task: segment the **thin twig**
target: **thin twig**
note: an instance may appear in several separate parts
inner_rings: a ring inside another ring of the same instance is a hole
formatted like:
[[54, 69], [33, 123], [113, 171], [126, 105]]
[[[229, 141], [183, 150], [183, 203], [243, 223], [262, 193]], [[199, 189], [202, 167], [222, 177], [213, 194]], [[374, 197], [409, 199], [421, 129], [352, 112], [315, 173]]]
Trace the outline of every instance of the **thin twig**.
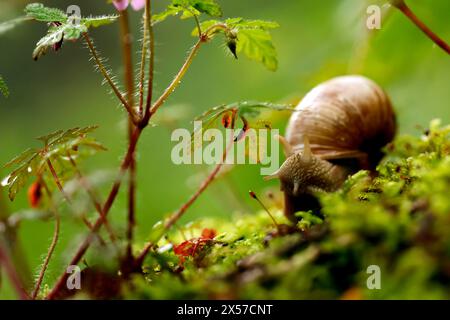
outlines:
[[[119, 172], [115, 182], [103, 207], [102, 214], [102, 218], [106, 217], [119, 192], [124, 173], [129, 168], [134, 151], [141, 135], [142, 131], [148, 124], [151, 117], [159, 108], [176, 88], [185, 74], [192, 62], [192, 61], [201, 45], [201, 43], [206, 41], [204, 36], [199, 40], [192, 49], [185, 62], [178, 73], [175, 79], [164, 92], [160, 98], [153, 104], [153, 106], [139, 124], [133, 133], [132, 139], [130, 141], [126, 155], [121, 164]], [[71, 265], [75, 265], [79, 263], [90, 245], [94, 234], [100, 229], [103, 223], [103, 219], [99, 218], [94, 225], [93, 229], [80, 246], [73, 257], [70, 262]], [[53, 288], [47, 296], [47, 299], [55, 299], [64, 285], [68, 277], [68, 274], [64, 272], [57, 281]]]
[[29, 297], [24, 289], [24, 287], [18, 274], [16, 269], [13, 264], [8, 253], [8, 250], [2, 246], [1, 242], [0, 244], [0, 267], [2, 264], [4, 268], [10, 279], [11, 283], [18, 295], [21, 300], [27, 300], [30, 298]]
[[133, 123], [137, 124], [138, 123], [135, 117], [134, 111], [123, 96], [109, 75], [109, 74], [102, 62], [93, 44], [92, 40], [87, 33], [84, 33], [83, 36], [94, 59], [97, 66], [105, 79], [111, 87], [113, 91], [117, 97], [121, 102], [125, 108], [129, 115], [133, 119]]
[[[140, 68], [139, 77], [139, 116], [143, 117], [144, 110], [143, 106], [144, 98], [145, 72], [146, 60], [147, 49], [148, 39], [147, 41], [148, 33], [148, 23], [147, 25], [148, 18], [148, 14], [147, 13], [148, 7], [146, 6], [145, 11], [146, 9], [146, 12], [144, 16], [144, 27], [142, 43], [141, 56]], [[151, 24], [150, 22], [150, 26], [151, 28]]]
[[424, 33], [437, 45], [441, 48], [448, 54], [450, 54], [450, 46], [442, 39], [438, 36], [419, 19], [407, 5], [403, 0], [398, 0], [391, 3], [397, 8], [408, 18]]
[[[233, 129], [230, 134], [230, 141], [225, 150], [222, 156], [222, 161], [215, 166], [215, 167], [202, 183], [195, 193], [176, 211], [164, 222], [164, 229], [167, 231], [177, 222], [192, 205], [197, 199], [207, 188], [213, 181], [219, 172], [222, 167], [225, 163], [228, 154], [230, 150], [234, 143], [234, 132], [236, 113], [234, 110], [232, 120], [231, 129]], [[137, 265], [143, 264], [142, 263], [151, 248], [153, 247], [154, 243], [148, 243], [144, 248], [140, 254], [137, 259]]]
[[[70, 198], [66, 192], [65, 191], [60, 180], [52, 163], [50, 159], [47, 159], [47, 165], [52, 175], [54, 181], [58, 188], [58, 189], [63, 196], [69, 204], [73, 204]], [[91, 230], [93, 229], [93, 226], [87, 218], [83, 215], [81, 219], [86, 226]], [[105, 244], [104, 240], [99, 236], [99, 241], [104, 244]]]
[[48, 187], [44, 181], [42, 181], [44, 188], [47, 192], [49, 199], [50, 205], [54, 215], [55, 219], [55, 227], [51, 244], [50, 245], [46, 256], [41, 269], [34, 289], [31, 297], [34, 301], [38, 294], [43, 280], [51, 258], [56, 247], [59, 238], [60, 222], [60, 218], [58, 213], [52, 201], [52, 197], [51, 192]]
[[[83, 175], [75, 162], [69, 152], [67, 154], [69, 161], [74, 169], [78, 179], [80, 183], [87, 192], [98, 214], [102, 217], [102, 208], [101, 203], [97, 199], [97, 197], [92, 187], [87, 180]], [[106, 217], [103, 222], [108, 233], [111, 241], [114, 244], [117, 239], [112, 228], [111, 227]], [[94, 225], [90, 224], [90, 230], [93, 231], [93, 226]]]
[[146, 117], [147, 116], [149, 120], [153, 114], [157, 112], [157, 111], [163, 104], [172, 93], [173, 93], [180, 83], [185, 74], [191, 65], [199, 49], [204, 41], [200, 38], [192, 48], [185, 62], [173, 80], [160, 97], [158, 98], [150, 109], [150, 111], [146, 113]]
[[141, 123], [147, 125], [151, 117], [150, 110], [152, 102], [153, 97], [154, 75], [154, 66], [155, 54], [154, 35], [153, 26], [151, 20], [152, 9], [151, 6], [151, 0], [146, 0], [146, 9], [145, 13], [146, 19], [145, 17], [146, 29], [148, 30], [149, 38], [149, 74], [147, 95], [145, 112]]
[[[132, 153], [134, 152], [137, 143], [141, 134], [141, 130], [137, 127], [133, 134], [131, 143], [128, 148], [126, 155], [121, 164], [119, 172], [114, 183], [107, 199], [102, 209], [102, 216], [96, 220], [92, 230], [82, 243], [69, 263], [69, 265], [76, 265], [79, 263], [89, 247], [96, 234], [100, 229], [108, 214], [116, 198], [120, 188], [123, 177], [130, 164]], [[47, 299], [55, 299], [64, 286], [69, 275], [64, 271], [53, 288], [47, 296]]]

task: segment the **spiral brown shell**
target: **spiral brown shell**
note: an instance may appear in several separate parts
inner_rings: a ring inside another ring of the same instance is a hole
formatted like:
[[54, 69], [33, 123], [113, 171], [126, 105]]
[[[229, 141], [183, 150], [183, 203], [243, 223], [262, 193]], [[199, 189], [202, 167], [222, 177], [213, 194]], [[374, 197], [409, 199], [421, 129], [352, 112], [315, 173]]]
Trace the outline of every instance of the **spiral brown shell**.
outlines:
[[396, 118], [390, 100], [383, 90], [372, 81], [362, 76], [349, 75], [334, 78], [319, 85], [310, 91], [297, 106], [289, 121], [286, 133], [286, 139], [296, 152], [303, 149], [304, 135], [308, 137], [313, 154], [324, 159], [338, 159], [355, 158], [366, 155], [367, 164], [370, 168], [374, 168], [382, 156], [381, 148], [393, 139], [396, 131]]

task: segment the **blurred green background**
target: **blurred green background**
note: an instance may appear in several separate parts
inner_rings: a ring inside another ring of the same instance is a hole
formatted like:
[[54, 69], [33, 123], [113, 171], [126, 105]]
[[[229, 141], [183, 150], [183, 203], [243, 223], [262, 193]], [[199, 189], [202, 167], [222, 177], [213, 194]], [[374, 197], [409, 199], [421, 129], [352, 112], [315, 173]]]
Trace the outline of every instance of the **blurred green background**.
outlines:
[[[170, 134], [172, 126], [192, 128], [190, 122], [194, 116], [216, 105], [242, 100], [285, 102], [299, 98], [316, 84], [334, 76], [357, 72], [373, 79], [389, 92], [398, 115], [400, 132], [418, 135], [431, 119], [440, 117], [445, 124], [450, 121], [450, 58], [398, 11], [386, 8], [381, 30], [369, 31], [365, 27], [367, 5], [372, 4], [384, 5], [386, 1], [336, 0], [309, 1], [305, 0], [219, 0], [226, 17], [241, 17], [277, 21], [282, 26], [272, 33], [279, 56], [279, 70], [274, 73], [243, 57], [236, 61], [225, 52], [222, 42], [216, 40], [203, 48], [180, 86], [154, 120], [160, 125], [146, 130], [139, 144], [137, 237], [142, 243], [153, 224], [185, 201], [199, 184], [199, 174], [207, 172], [208, 168], [193, 166], [174, 166], [170, 159], [171, 147]], [[0, 37], [0, 73], [8, 83], [11, 93], [8, 99], [0, 97], [0, 164], [4, 163], [26, 148], [39, 145], [34, 137], [60, 129], [97, 124], [101, 127], [94, 135], [108, 147], [108, 152], [98, 154], [82, 165], [84, 172], [117, 168], [126, 147], [126, 129], [125, 114], [106, 86], [101, 86], [101, 74], [95, 73], [86, 48], [81, 43], [66, 43], [58, 53], [51, 52], [36, 63], [30, 57], [35, 44], [46, 31], [44, 24], [29, 22]], [[257, 206], [246, 196], [249, 188], [260, 192], [277, 183], [268, 184], [261, 179], [258, 166], [238, 166], [208, 189], [189, 210], [184, 221], [207, 215], [230, 216], [233, 211], [249, 211]], [[172, 79], [195, 40], [190, 35], [194, 21], [171, 18], [156, 27], [156, 90], [159, 94]], [[20, 237], [31, 270], [36, 273], [50, 242], [54, 224], [34, 221], [24, 223], [20, 229]], [[408, 0], [408, 5], [441, 37], [450, 42], [450, 2], [446, 0]], [[123, 78], [118, 23], [92, 31], [93, 38], [119, 80]], [[83, 227], [68, 220], [63, 222], [60, 242], [46, 278], [50, 282], [61, 270], [72, 246], [79, 240], [77, 231]], [[112, 13], [116, 10], [104, 0], [54, 0], [41, 3], [63, 9], [72, 4], [80, 5], [83, 15]], [[32, 1], [0, 0], [0, 22], [20, 16], [24, 7]], [[123, 229], [126, 215], [126, 197], [122, 192], [111, 213], [114, 225]], [[140, 13], [131, 12], [137, 64], [138, 49]], [[12, 203], [7, 203], [10, 213], [28, 207], [25, 191]], [[274, 127], [284, 130], [288, 114], [274, 118]], [[8, 284], [4, 281], [0, 298], [14, 298]], [[168, 1], [155, 1], [155, 11], [161, 11]], [[167, 125], [171, 110], [175, 110], [178, 120]]]

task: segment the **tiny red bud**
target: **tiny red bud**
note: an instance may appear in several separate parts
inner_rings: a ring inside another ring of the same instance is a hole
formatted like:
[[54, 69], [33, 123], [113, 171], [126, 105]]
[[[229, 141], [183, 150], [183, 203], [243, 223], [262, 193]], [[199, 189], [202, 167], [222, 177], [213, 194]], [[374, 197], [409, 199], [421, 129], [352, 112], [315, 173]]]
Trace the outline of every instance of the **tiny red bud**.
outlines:
[[29, 203], [32, 208], [37, 208], [39, 205], [41, 201], [42, 195], [42, 186], [40, 182], [36, 181], [29, 187], [28, 192], [28, 199]]
[[225, 128], [229, 128], [231, 124], [231, 119], [232, 121], [230, 113], [227, 112], [227, 113], [223, 115], [222, 120], [222, 124], [224, 127]]

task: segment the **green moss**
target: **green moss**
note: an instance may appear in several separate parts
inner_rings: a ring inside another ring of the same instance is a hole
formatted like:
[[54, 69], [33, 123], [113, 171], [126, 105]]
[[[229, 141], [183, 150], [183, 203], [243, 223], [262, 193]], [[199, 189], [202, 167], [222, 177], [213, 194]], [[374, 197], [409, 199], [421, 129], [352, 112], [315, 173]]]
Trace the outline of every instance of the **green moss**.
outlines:
[[[154, 252], [147, 259], [145, 265], [146, 277], [136, 277], [133, 281], [134, 290], [128, 288], [127, 295], [133, 298], [154, 298], [158, 299], [181, 298], [197, 299], [208, 298], [290, 299], [359, 298], [407, 299], [411, 298], [432, 299], [450, 299], [450, 126], [441, 127], [438, 121], [433, 121], [425, 135], [419, 138], [408, 136], [400, 137], [391, 145], [387, 147], [387, 155], [376, 171], [380, 174], [373, 179], [368, 172], [361, 171], [349, 178], [341, 189], [334, 193], [319, 195], [322, 205], [323, 220], [307, 212], [298, 212], [300, 231], [283, 236], [273, 236], [276, 230], [269, 216], [264, 212], [234, 217], [228, 221], [206, 218], [186, 228], [187, 238], [198, 237], [202, 228], [214, 228], [219, 233], [215, 239], [198, 248], [193, 257], [187, 257], [181, 269], [178, 257], [170, 249], [163, 252]], [[366, 281], [370, 275], [366, 272], [369, 265], [378, 265], [381, 271], [381, 290], [371, 290], [367, 288]], [[174, 231], [160, 246], [183, 241], [180, 231]], [[287, 223], [280, 210], [274, 206], [271, 210], [279, 223]]]

